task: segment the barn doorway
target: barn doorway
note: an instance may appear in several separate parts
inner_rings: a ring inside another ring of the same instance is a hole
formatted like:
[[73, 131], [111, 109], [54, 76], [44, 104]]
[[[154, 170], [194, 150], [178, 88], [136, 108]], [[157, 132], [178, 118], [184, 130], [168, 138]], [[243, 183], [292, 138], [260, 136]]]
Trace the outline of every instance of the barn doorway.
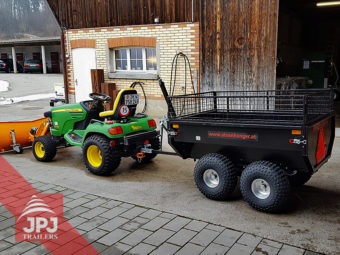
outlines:
[[[277, 58], [277, 80], [276, 84], [277, 88], [295, 89], [298, 88], [324, 88], [331, 87], [340, 89], [340, 5], [334, 5], [334, 3], [329, 5], [319, 4], [327, 2], [324, 0], [281, 0], [279, 7], [279, 22], [278, 35]], [[337, 127], [340, 127], [340, 101], [336, 102], [337, 114]], [[334, 0], [327, 0], [328, 3]]]

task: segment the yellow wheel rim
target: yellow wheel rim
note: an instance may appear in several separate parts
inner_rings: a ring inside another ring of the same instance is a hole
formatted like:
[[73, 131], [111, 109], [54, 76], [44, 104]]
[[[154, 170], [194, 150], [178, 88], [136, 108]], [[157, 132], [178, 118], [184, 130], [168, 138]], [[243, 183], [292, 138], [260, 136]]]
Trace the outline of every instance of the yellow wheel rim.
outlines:
[[45, 152], [44, 145], [40, 142], [36, 142], [34, 147], [35, 153], [38, 156], [36, 157], [43, 158], [45, 156]]
[[94, 167], [99, 167], [102, 163], [102, 157], [100, 149], [95, 145], [91, 145], [87, 150], [87, 158], [90, 165]]

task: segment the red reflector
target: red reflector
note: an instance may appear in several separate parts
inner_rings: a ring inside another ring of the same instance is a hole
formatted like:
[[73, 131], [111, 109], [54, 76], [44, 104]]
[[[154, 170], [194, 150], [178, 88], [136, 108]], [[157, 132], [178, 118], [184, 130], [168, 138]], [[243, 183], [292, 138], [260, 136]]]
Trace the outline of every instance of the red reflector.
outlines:
[[7, 65], [7, 63], [2, 64], [6, 67]]
[[106, 124], [114, 124], [114, 121], [106, 121]]
[[149, 140], [145, 140], [144, 144], [147, 145], [145, 144], [150, 144]]
[[30, 65], [25, 64], [24, 67], [30, 67]]
[[118, 127], [113, 127], [109, 129], [108, 128], [108, 133], [112, 135], [116, 135], [124, 133], [123, 132], [122, 127], [120, 126], [116, 126]]
[[155, 127], [156, 125], [156, 124], [155, 120], [150, 120], [149, 119], [148, 124], [150, 128], [152, 127]]
[[113, 139], [110, 143], [110, 146], [113, 147], [117, 144], [116, 143]]
[[317, 164], [321, 163], [323, 159], [324, 159], [326, 155], [326, 151], [324, 137], [324, 129], [322, 128], [319, 130], [318, 139], [316, 154], [316, 162]]
[[42, 65], [41, 64], [37, 64], [36, 67], [42, 67]]

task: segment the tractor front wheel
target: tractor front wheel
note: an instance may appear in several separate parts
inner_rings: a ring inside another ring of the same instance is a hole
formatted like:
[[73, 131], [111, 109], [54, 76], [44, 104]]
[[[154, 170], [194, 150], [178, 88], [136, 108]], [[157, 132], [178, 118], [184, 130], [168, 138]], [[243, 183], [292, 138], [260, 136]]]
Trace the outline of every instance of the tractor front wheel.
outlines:
[[89, 171], [94, 174], [99, 175], [108, 175], [112, 173], [119, 165], [121, 160], [121, 157], [119, 153], [110, 147], [108, 139], [104, 137], [96, 135], [92, 135], [85, 140], [83, 147], [83, 159], [86, 166]]
[[56, 154], [57, 149], [56, 148], [56, 144], [52, 139], [50, 136], [42, 136], [35, 138], [35, 139], [32, 146], [33, 150], [33, 154], [35, 158], [39, 161], [44, 162], [48, 162], [52, 161]]

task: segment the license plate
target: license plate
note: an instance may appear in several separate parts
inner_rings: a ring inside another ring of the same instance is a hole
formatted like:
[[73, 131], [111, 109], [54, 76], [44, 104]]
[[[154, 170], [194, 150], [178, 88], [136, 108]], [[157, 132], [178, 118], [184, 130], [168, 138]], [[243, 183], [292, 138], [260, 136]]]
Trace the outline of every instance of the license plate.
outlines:
[[125, 95], [125, 105], [137, 105], [139, 101], [139, 96], [137, 94], [133, 94], [131, 95]]

